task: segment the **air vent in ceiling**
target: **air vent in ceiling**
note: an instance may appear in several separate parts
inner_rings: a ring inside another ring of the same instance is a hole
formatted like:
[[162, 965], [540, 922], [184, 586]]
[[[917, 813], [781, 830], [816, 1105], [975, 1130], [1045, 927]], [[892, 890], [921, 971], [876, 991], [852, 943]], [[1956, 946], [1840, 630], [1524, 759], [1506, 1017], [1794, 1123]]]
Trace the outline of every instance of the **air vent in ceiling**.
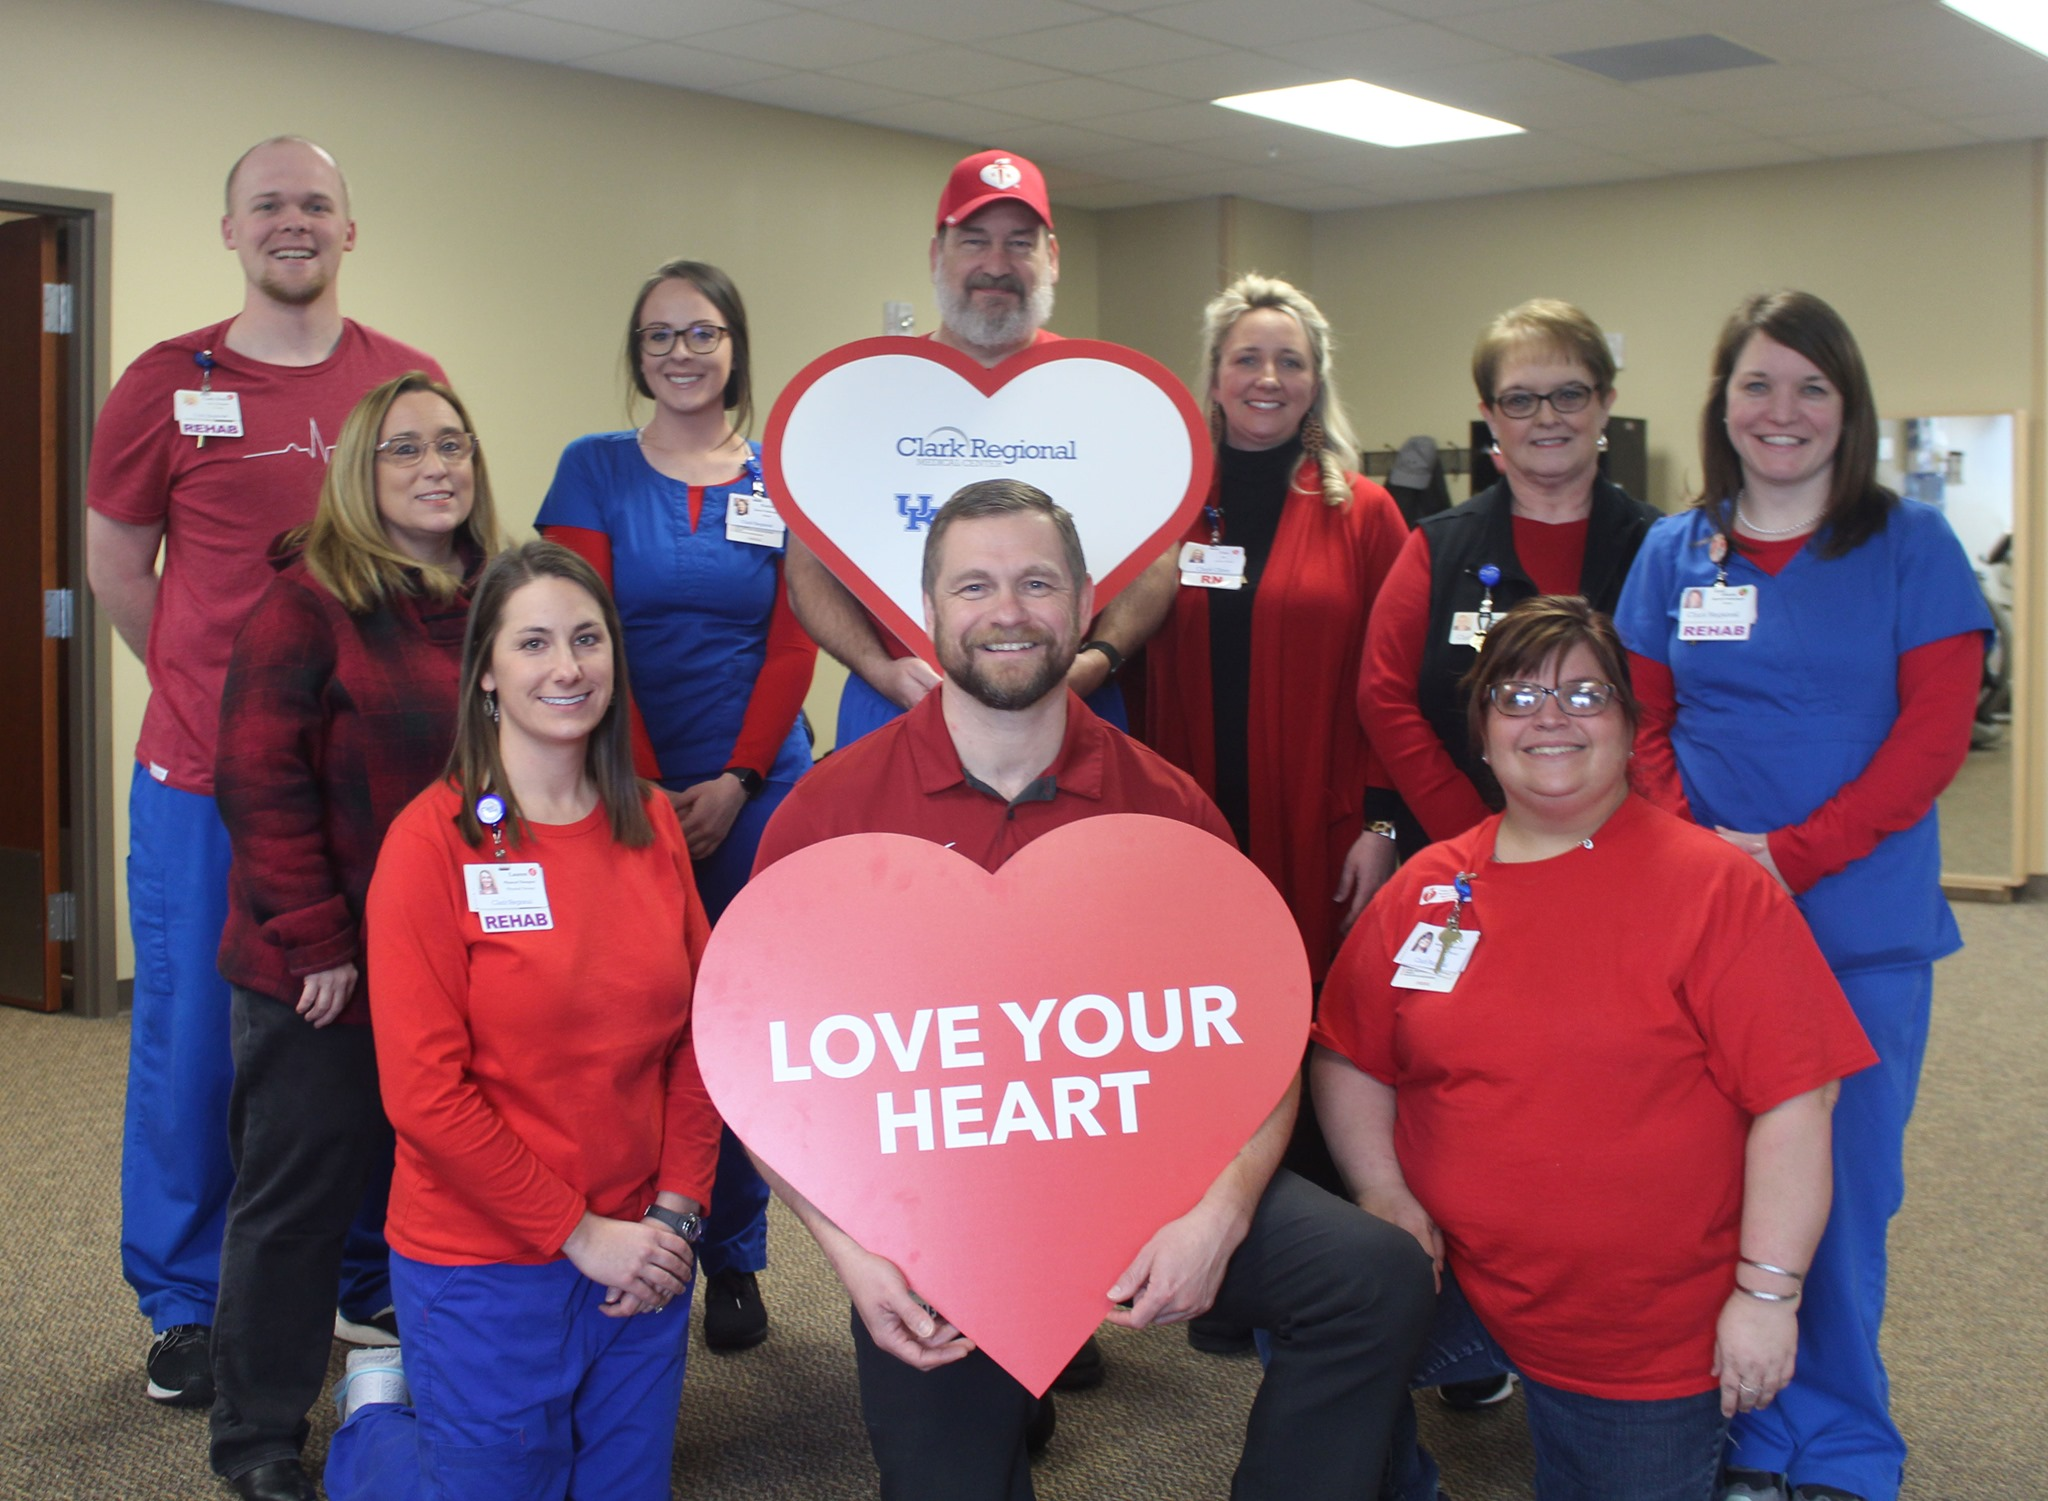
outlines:
[[1629, 83], [1772, 63], [1776, 60], [1715, 35], [1703, 34], [1552, 55], [1557, 60], [1620, 82]]

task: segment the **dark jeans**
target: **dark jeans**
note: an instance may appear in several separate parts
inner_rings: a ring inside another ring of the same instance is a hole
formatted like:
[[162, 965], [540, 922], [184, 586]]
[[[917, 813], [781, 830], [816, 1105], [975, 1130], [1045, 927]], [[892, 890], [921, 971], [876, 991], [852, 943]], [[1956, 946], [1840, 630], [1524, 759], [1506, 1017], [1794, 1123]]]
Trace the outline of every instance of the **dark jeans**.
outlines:
[[[1219, 1317], [1272, 1331], [1272, 1358], [1252, 1408], [1232, 1492], [1233, 1501], [1358, 1501], [1375, 1493], [1386, 1461], [1392, 1426], [1433, 1312], [1429, 1263], [1412, 1237], [1283, 1170], [1272, 1179], [1226, 1272], [1213, 1310]], [[883, 1501], [1029, 1501], [1033, 1494], [1023, 1442], [1034, 1399], [982, 1352], [931, 1372], [919, 1372], [875, 1347], [856, 1313], [853, 1324], [864, 1416], [881, 1475]]]
[[[1594, 1397], [1535, 1382], [1522, 1374], [1526, 1412], [1536, 1463], [1534, 1496], [1545, 1501], [1713, 1501], [1725, 1428], [1718, 1386], [1697, 1396], [1641, 1401]], [[1472, 1380], [1516, 1368], [1481, 1323], [1447, 1269], [1426, 1346], [1411, 1382], [1418, 1389]], [[1399, 1415], [1385, 1496], [1395, 1501], [1436, 1501], [1438, 1472], [1434, 1459], [1419, 1444], [1412, 1399]]]
[[370, 1027], [337, 1023], [316, 1030], [281, 1001], [236, 986], [232, 995], [231, 1035], [235, 1067], [228, 1128], [237, 1177], [229, 1205], [213, 1334], [213, 1364], [217, 1395], [211, 1415], [211, 1463], [215, 1472], [229, 1479], [276, 1459], [296, 1457], [306, 1434], [305, 1418], [325, 1380], [344, 1243], [368, 1185], [389, 1164], [394, 1140], [382, 1108]]

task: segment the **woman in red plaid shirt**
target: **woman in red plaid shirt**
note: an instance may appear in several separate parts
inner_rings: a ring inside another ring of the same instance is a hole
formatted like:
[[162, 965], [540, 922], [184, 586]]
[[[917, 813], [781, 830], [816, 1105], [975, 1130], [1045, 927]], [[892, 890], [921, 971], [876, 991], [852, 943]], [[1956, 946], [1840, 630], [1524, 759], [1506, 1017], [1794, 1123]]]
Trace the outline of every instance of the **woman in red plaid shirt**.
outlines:
[[274, 579], [237, 639], [222, 706], [216, 793], [234, 852], [220, 969], [231, 984], [235, 1077], [229, 1125], [238, 1177], [228, 1213], [212, 1345], [218, 1397], [211, 1416], [211, 1466], [245, 1496], [314, 1495], [297, 1459], [305, 1418], [323, 1383], [345, 1240], [356, 1217], [379, 1232], [394, 1147], [379, 1096], [361, 930], [367, 888], [387, 825], [443, 769], [453, 738], [460, 654], [472, 588], [485, 560], [502, 546], [482, 454], [458, 396], [418, 371], [378, 386], [349, 415], [333, 452], [313, 522], [277, 540]]

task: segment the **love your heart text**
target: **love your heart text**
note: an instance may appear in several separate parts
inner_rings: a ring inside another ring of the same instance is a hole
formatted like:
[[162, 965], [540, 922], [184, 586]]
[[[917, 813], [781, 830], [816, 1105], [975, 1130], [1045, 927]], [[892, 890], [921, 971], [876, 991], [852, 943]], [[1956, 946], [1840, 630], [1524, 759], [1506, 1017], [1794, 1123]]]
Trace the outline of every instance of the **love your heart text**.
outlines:
[[[1004, 1085], [994, 1119], [986, 1125], [984, 1085], [968, 1084], [909, 1090], [877, 1092], [876, 1100], [881, 1153], [893, 1154], [906, 1137], [917, 1151], [999, 1145], [1020, 1136], [1039, 1141], [1139, 1131], [1138, 1089], [1151, 1081], [1147, 1069], [1050, 1078], [1043, 1108], [1026, 1080], [1014, 1079]], [[1232, 1021], [1238, 1002], [1227, 986], [1201, 985], [1181, 988], [1163, 989], [1155, 1026], [1145, 991], [1129, 991], [1124, 1006], [1098, 994], [1043, 999], [1029, 1009], [1016, 1002], [1001, 1002], [998, 1013], [1015, 1030], [1024, 1062], [1042, 1062], [1049, 1041], [1076, 1059], [1104, 1058], [1129, 1040], [1144, 1053], [1163, 1053], [1180, 1046], [1242, 1045]], [[771, 1078], [778, 1083], [859, 1077], [884, 1059], [905, 1075], [922, 1066], [929, 1046], [942, 1070], [985, 1067], [980, 1006], [922, 1007], [911, 1013], [907, 1031], [894, 1012], [831, 1015], [816, 1023], [807, 1041], [808, 1062], [793, 1061], [787, 1021], [768, 1022]], [[1114, 1096], [1114, 1110], [1105, 1108], [1104, 1093]]]

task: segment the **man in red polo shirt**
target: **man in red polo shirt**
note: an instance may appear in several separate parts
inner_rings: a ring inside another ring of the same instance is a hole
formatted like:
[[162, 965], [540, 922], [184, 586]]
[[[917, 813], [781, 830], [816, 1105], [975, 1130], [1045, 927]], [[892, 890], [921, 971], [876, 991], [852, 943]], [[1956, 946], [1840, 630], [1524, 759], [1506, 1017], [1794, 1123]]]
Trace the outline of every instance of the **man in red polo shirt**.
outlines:
[[[821, 765], [797, 787], [765, 829], [755, 872], [802, 847], [843, 834], [890, 831], [945, 843], [992, 871], [1037, 836], [1080, 818], [1127, 811], [1179, 819], [1230, 840], [1227, 823], [1189, 777], [1104, 723], [1069, 690], [1066, 679], [1094, 601], [1073, 519], [1040, 490], [1011, 479], [970, 484], [941, 508], [925, 541], [925, 618], [943, 670], [937, 692]], [[1299, 1089], [1293, 1087], [1191, 1211], [1160, 1228], [1111, 1290], [1112, 1320], [1130, 1328], [1189, 1320], [1214, 1306], [1249, 1325], [1275, 1331], [1273, 1357], [1250, 1416], [1234, 1497], [1347, 1501], [1377, 1493], [1393, 1417], [1434, 1307], [1430, 1266], [1412, 1239], [1278, 1167], [1294, 1119]], [[950, 1501], [1030, 1501], [1026, 1435], [1036, 1405], [1030, 1393], [917, 1298], [898, 1266], [862, 1247], [763, 1164], [770, 1181], [818, 1241], [850, 1295], [863, 1410], [886, 1498], [944, 1496]], [[1059, 1208], [1048, 1206], [1048, 1236], [1056, 1239]]]
[[[1043, 174], [1029, 158], [991, 149], [957, 162], [939, 201], [929, 260], [942, 323], [930, 338], [991, 368], [1027, 349], [1058, 338], [1043, 327], [1052, 315], [1060, 251]], [[791, 606], [812, 639], [850, 670], [838, 713], [835, 745], [847, 745], [919, 702], [939, 681], [923, 661], [888, 634], [794, 534], [790, 535], [785, 566]], [[1179, 579], [1167, 557], [1108, 602], [1069, 672], [1070, 685], [1123, 729], [1123, 697], [1110, 681], [1125, 659], [1158, 629], [1172, 603]]]

